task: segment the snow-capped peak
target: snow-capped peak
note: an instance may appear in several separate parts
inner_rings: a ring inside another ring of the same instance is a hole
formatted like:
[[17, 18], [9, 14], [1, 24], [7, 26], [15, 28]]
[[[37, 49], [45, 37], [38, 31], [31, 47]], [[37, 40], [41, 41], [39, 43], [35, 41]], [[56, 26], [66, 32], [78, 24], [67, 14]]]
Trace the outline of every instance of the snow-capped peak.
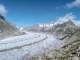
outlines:
[[39, 28], [40, 27], [44, 27], [44, 24], [40, 23], [38, 23]]
[[51, 23], [47, 24], [46, 22], [46, 24], [42, 24], [38, 23], [38, 26], [41, 27], [51, 27], [57, 24], [58, 23]]
[[24, 29], [22, 28], [20, 28], [20, 31]]

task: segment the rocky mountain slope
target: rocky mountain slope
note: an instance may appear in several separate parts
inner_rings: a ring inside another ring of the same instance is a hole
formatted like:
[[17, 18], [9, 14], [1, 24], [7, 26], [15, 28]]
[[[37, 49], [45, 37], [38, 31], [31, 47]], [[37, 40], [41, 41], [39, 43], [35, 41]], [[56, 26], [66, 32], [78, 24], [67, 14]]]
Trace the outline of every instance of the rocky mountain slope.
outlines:
[[7, 21], [4, 17], [0, 15], [0, 39], [1, 39], [12, 36], [18, 35], [22, 34], [16, 26], [16, 25], [13, 24]]
[[27, 28], [23, 30], [31, 31], [40, 32], [51, 34], [54, 36], [58, 37], [56, 38], [62, 40], [63, 46], [60, 48], [56, 50], [52, 50], [36, 56], [34, 57], [29, 58], [31, 59], [24, 59], [27, 60], [80, 60], [80, 27], [75, 25], [71, 20], [68, 21], [61, 24], [55, 24], [53, 23], [51, 27], [50, 24], [49, 24], [45, 26], [44, 27], [44, 23], [43, 25], [39, 24], [36, 25], [32, 27], [28, 27], [28, 30]]

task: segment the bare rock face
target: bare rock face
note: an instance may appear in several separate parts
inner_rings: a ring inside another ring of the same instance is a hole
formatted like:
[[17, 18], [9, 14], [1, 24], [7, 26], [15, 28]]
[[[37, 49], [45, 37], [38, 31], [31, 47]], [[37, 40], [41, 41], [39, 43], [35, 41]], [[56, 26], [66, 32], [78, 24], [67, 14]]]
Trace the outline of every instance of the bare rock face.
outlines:
[[17, 27], [15, 27], [17, 26], [7, 21], [4, 17], [0, 15], [0, 39], [2, 39], [8, 37], [17, 35], [21, 34], [21, 33]]

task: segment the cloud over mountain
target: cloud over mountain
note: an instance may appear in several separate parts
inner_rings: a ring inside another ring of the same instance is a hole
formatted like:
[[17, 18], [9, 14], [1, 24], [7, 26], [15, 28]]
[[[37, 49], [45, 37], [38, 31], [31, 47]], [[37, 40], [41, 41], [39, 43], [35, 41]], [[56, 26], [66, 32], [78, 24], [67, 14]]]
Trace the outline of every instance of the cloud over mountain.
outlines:
[[80, 26], [80, 20], [75, 20], [76, 16], [74, 15], [72, 14], [74, 13], [71, 13], [67, 14], [64, 16], [59, 17], [57, 21], [57, 23], [61, 23], [66, 22], [69, 20], [73, 21], [77, 26]]

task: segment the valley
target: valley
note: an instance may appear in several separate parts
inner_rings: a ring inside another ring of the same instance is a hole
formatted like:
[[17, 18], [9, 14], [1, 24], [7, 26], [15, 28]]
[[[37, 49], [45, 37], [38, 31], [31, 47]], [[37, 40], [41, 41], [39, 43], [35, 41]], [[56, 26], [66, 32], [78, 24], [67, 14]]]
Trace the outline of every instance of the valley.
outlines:
[[52, 49], [60, 48], [62, 45], [62, 41], [57, 39], [53, 36], [52, 35], [48, 35], [40, 33], [28, 32], [26, 32], [26, 35], [24, 35], [13, 37], [7, 38], [0, 41], [0, 47], [1, 45], [0, 50], [0, 60], [19, 60], [29, 58], [33, 56], [35, 56], [44, 52], [48, 51]]

